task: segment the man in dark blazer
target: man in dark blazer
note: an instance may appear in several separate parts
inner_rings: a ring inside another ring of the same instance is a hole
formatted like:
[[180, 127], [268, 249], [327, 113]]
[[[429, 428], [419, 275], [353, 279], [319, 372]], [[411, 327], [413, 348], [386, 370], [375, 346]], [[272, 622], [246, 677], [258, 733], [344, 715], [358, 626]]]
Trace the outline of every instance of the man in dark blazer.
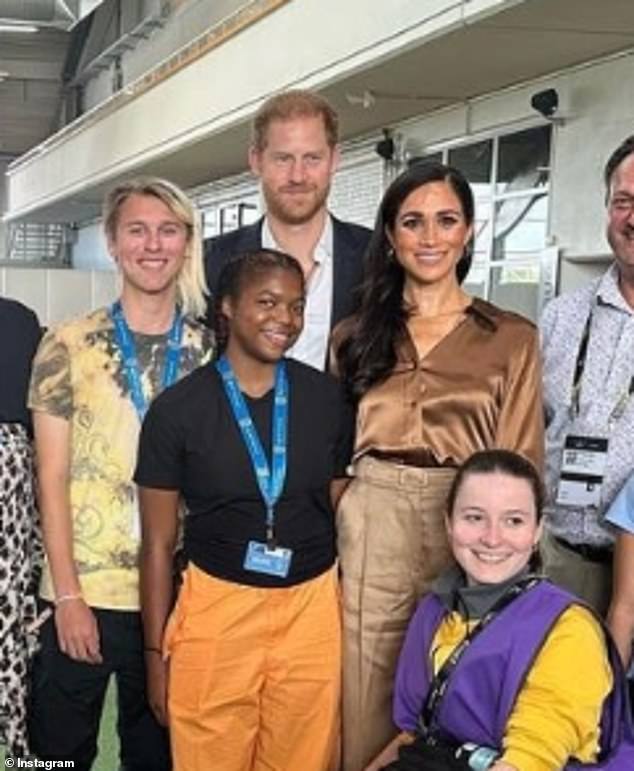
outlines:
[[256, 114], [253, 125], [253, 140], [249, 152], [249, 165], [260, 181], [267, 212], [258, 222], [205, 242], [205, 268], [207, 281], [211, 294], [207, 317], [210, 324], [213, 317], [213, 294], [222, 267], [232, 255], [264, 247], [278, 249], [294, 256], [301, 263], [307, 282], [307, 297], [304, 331], [288, 354], [323, 370], [326, 363], [330, 331], [343, 318], [353, 312], [356, 288], [361, 281], [363, 258], [371, 233], [366, 227], [338, 220], [327, 211], [327, 202], [331, 181], [339, 162], [337, 114], [325, 99], [309, 91], [293, 90], [275, 96], [266, 101]]

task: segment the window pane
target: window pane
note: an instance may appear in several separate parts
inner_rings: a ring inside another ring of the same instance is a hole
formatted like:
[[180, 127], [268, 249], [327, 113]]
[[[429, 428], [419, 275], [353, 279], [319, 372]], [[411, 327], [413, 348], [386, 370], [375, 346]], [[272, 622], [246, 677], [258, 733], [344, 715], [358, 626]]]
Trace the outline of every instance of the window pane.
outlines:
[[[492, 152], [492, 140], [486, 140], [479, 142], [451, 149], [448, 155], [448, 163], [461, 171], [474, 188], [483, 184], [488, 191], [491, 174]], [[474, 189], [474, 194], [481, 193], [485, 191]]]
[[428, 155], [412, 157], [409, 161], [410, 166], [421, 163], [434, 162], [443, 163], [443, 154], [441, 150], [437, 152], [428, 154]]
[[474, 259], [469, 272], [462, 286], [467, 294], [486, 299], [486, 274], [488, 269], [486, 264], [482, 264], [482, 260], [478, 259], [478, 255], [474, 255]]
[[486, 259], [489, 253], [491, 241], [491, 219], [492, 205], [490, 199], [475, 198], [475, 219], [474, 224], [475, 252], [481, 255], [481, 259]]
[[535, 264], [519, 266], [507, 266], [494, 268], [491, 272], [490, 298], [493, 303], [503, 308], [515, 311], [534, 321], [537, 319], [538, 313], [539, 281], [540, 276], [539, 263], [536, 258]]
[[505, 261], [524, 260], [528, 257], [534, 257], [538, 263], [538, 255], [545, 246], [547, 231], [548, 196], [546, 192], [524, 197], [515, 197], [498, 201], [495, 205], [495, 222], [492, 259], [496, 261]]
[[549, 178], [549, 170], [551, 126], [544, 126], [518, 132], [500, 137], [497, 180], [497, 194], [506, 193], [547, 186]]

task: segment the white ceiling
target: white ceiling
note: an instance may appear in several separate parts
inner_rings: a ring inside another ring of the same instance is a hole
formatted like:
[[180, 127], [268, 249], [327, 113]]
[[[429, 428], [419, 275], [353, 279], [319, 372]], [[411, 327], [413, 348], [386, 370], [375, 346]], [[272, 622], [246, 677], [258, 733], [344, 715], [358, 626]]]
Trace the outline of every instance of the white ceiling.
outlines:
[[[472, 98], [602, 56], [634, 48], [634, 0], [529, 0], [421, 45], [400, 51], [322, 89], [340, 113], [344, 138], [350, 138], [450, 104]], [[4, 69], [3, 60], [20, 60], [22, 76], [0, 83], [0, 152], [21, 152], [48, 134], [54, 119], [66, 33], [42, 32], [42, 45], [0, 37], [0, 69]], [[138, 168], [137, 172], [166, 175], [186, 188], [244, 170], [248, 126], [245, 121], [223, 132], [179, 148], [159, 160]], [[103, 190], [97, 186], [38, 212], [38, 219], [65, 221], [79, 220], [96, 215]], [[367, 89], [379, 95], [369, 109], [349, 104], [345, 94], [363, 94]]]
[[0, 83], [0, 155], [18, 156], [50, 135], [56, 128], [62, 86], [61, 75], [70, 36], [68, 32], [55, 29], [42, 29], [33, 34], [0, 32], [0, 71], [9, 73]]

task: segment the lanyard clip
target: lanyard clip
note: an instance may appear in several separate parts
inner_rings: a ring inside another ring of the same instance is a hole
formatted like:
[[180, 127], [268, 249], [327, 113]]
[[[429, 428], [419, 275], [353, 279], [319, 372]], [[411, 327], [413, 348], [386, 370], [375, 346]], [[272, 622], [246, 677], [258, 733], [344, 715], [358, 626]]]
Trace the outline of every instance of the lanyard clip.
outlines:
[[275, 537], [273, 527], [272, 525], [267, 525], [266, 532], [266, 540], [267, 550], [273, 550], [277, 547], [277, 543]]

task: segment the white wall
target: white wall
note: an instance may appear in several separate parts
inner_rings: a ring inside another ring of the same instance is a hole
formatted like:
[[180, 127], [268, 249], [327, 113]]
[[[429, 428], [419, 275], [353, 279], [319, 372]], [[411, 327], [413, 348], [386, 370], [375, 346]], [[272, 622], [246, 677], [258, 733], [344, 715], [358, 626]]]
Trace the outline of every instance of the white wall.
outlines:
[[0, 158], [0, 262], [8, 257], [6, 252], [7, 246], [7, 228], [2, 219], [2, 215], [7, 209], [7, 188], [6, 171], [9, 161]]
[[383, 162], [374, 152], [374, 140], [369, 146], [358, 151], [344, 152], [341, 165], [334, 179], [329, 200], [329, 208], [337, 217], [372, 228], [384, 188]]
[[34, 310], [43, 326], [50, 326], [64, 320], [85, 314], [94, 308], [111, 303], [118, 293], [118, 275], [114, 272], [32, 268], [2, 267], [0, 271], [0, 294], [18, 300]]
[[115, 266], [108, 252], [101, 222], [95, 222], [79, 228], [76, 233], [76, 242], [72, 245], [71, 256], [71, 262], [73, 267], [84, 270], [92, 270], [115, 271]]

